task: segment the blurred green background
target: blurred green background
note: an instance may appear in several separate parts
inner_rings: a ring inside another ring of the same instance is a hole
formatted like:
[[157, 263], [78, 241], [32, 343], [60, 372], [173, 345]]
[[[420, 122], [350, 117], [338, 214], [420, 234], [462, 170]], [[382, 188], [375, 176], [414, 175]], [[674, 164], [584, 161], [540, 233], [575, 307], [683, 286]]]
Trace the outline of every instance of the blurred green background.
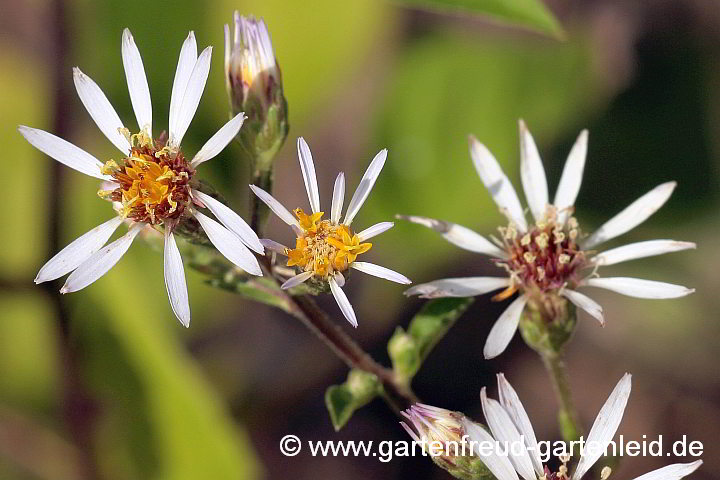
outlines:
[[[322, 198], [329, 200], [335, 173], [345, 170], [349, 189], [354, 189], [372, 155], [387, 146], [390, 160], [356, 222], [359, 228], [406, 212], [454, 221], [490, 235], [502, 219], [473, 170], [467, 150], [467, 134], [472, 133], [489, 146], [518, 186], [517, 118], [523, 117], [536, 137], [554, 191], [568, 150], [581, 128], [590, 129], [589, 157], [576, 215], [587, 232], [657, 184], [674, 178], [680, 185], [664, 209], [613, 245], [654, 238], [697, 241], [699, 249], [607, 268], [606, 274], [663, 280], [695, 287], [698, 293], [679, 300], [647, 301], [598, 292], [609, 322], [604, 329], [584, 316], [569, 350], [571, 380], [583, 420], [590, 422], [623, 371], [635, 373], [633, 394], [619, 433], [637, 439], [662, 434], [670, 441], [684, 436], [705, 443], [704, 467], [692, 478], [719, 478], [720, 458], [714, 443], [720, 430], [720, 379], [717, 366], [720, 300], [718, 161], [720, 114], [720, 10], [713, 0], [601, 0], [547, 3], [565, 29], [564, 40], [471, 15], [419, 10], [380, 0], [272, 0], [195, 2], [2, 0], [0, 26], [0, 122], [3, 246], [0, 250], [0, 479], [69, 479], [450, 478], [425, 458], [401, 458], [385, 464], [374, 458], [315, 458], [306, 452], [292, 458], [281, 457], [277, 444], [290, 432], [305, 440], [402, 440], [406, 435], [379, 400], [357, 413], [342, 432], [334, 433], [322, 400], [326, 386], [344, 380], [346, 367], [291, 317], [205, 285], [197, 272], [187, 271], [193, 315], [191, 329], [183, 329], [171, 314], [162, 279], [162, 255], [139, 242], [108, 275], [84, 291], [65, 297], [31, 282], [40, 266], [62, 246], [112, 215], [106, 203], [95, 197], [96, 181], [56, 165], [25, 142], [15, 129], [19, 123], [54, 131], [103, 159], [117, 154], [91, 121], [72, 89], [71, 66], [78, 65], [99, 84], [128, 126], [134, 123], [120, 56], [121, 29], [130, 26], [143, 57], [152, 95], [156, 132], [164, 129], [179, 47], [190, 29], [195, 30], [199, 46], [215, 45], [208, 86], [183, 148], [194, 153], [228, 117], [223, 78], [222, 24], [231, 22], [233, 10], [265, 17], [279, 59], [290, 109], [290, 138], [277, 160], [277, 197], [290, 207], [307, 205], [293, 143], [304, 135], [314, 152]], [[554, 398], [540, 363], [518, 338], [496, 361], [482, 361], [483, 342], [501, 307], [481, 297], [432, 353], [414, 385], [425, 402], [481, 417], [478, 392], [503, 370], [524, 399], [540, 439], [556, 439]], [[490, 274], [496, 270], [486, 258], [460, 251], [425, 229], [401, 223], [377, 240], [368, 260], [392, 267], [418, 282], [449, 276]], [[396, 325], [405, 325], [422, 301], [402, 297], [402, 287], [357, 274], [346, 290], [358, 313], [361, 327], [350, 333], [379, 359], [386, 361], [385, 344]], [[247, 210], [247, 173], [234, 144], [200, 170], [202, 177], [216, 184], [239, 213]], [[669, 462], [666, 458], [628, 458], [617, 473], [628, 479]], [[289, 242], [290, 232], [274, 218], [267, 236]], [[344, 324], [331, 298], [320, 300]]]

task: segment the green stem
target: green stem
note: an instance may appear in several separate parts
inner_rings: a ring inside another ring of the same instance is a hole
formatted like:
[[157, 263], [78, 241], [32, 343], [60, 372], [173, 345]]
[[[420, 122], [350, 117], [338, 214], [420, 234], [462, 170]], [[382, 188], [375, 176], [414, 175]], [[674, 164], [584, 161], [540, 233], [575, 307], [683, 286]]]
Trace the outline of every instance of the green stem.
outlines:
[[558, 419], [559, 426], [564, 440], [568, 442], [578, 440], [583, 432], [573, 400], [566, 366], [561, 353], [543, 353], [541, 357], [551, 379], [554, 391], [559, 404]]
[[[251, 228], [256, 232], [258, 236], [262, 238], [264, 227], [267, 221], [269, 214], [269, 208], [252, 192], [250, 192], [250, 202], [251, 224]], [[253, 184], [270, 193], [272, 191], [273, 177], [273, 169], [257, 172], [253, 171]]]

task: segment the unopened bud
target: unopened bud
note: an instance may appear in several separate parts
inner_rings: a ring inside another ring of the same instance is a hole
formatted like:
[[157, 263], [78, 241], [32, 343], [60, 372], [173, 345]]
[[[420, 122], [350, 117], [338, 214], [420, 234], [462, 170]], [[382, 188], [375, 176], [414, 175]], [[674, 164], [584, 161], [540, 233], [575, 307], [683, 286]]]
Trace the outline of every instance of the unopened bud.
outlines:
[[281, 72], [275, 56], [269, 32], [263, 20], [252, 17], [242, 17], [235, 11], [233, 37], [232, 39], [229, 25], [225, 25], [225, 69], [227, 90], [233, 115], [244, 111], [247, 118], [239, 134], [239, 140], [255, 162], [256, 171], [264, 171], [269, 169], [273, 158], [283, 143], [288, 133], [287, 106], [283, 91]]

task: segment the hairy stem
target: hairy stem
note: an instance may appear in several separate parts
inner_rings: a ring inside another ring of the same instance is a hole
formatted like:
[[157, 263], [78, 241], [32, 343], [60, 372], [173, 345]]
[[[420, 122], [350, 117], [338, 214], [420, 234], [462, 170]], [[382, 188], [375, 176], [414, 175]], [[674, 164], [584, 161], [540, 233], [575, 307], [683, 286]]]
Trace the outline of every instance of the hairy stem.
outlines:
[[566, 366], [561, 353], [545, 353], [540, 355], [552, 381], [554, 391], [559, 404], [558, 419], [559, 426], [564, 440], [568, 442], [578, 440], [582, 434], [583, 430], [576, 410], [572, 399], [572, 395]]

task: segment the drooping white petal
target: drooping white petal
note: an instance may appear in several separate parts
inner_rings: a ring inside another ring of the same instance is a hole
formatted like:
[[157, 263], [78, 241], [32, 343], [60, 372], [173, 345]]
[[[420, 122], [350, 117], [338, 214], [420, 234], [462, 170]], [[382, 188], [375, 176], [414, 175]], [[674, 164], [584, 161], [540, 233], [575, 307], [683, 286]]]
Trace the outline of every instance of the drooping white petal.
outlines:
[[299, 137], [297, 141], [297, 149], [299, 161], [306, 189], [310, 205], [313, 213], [316, 213], [320, 211], [320, 201], [316, 175], [313, 159], [309, 147], [304, 138]]
[[422, 298], [465, 297], [470, 297], [485, 294], [498, 289], [507, 287], [510, 283], [510, 279], [506, 277], [462, 277], [460, 278], [450, 278], [437, 280], [430, 282], [416, 285], [404, 292], [405, 296], [418, 295]]
[[342, 208], [344, 203], [345, 183], [344, 173], [340, 172], [337, 177], [334, 184], [331, 209], [331, 222], [335, 224], [339, 223], [342, 213]]
[[188, 294], [183, 264], [181, 256], [174, 237], [169, 228], [166, 228], [165, 233], [164, 260], [164, 275], [166, 288], [171, 306], [174, 313], [183, 326], [188, 327], [191, 319]]
[[647, 219], [665, 204], [671, 195], [678, 183], [671, 181], [660, 185], [636, 200], [623, 210], [604, 224], [582, 243], [583, 249], [590, 249], [602, 243], [625, 233], [636, 227]]
[[282, 220], [288, 225], [300, 228], [298, 221], [284, 206], [271, 195], [259, 187], [251, 184], [249, 186], [254, 193], [262, 201]]
[[174, 147], [179, 146], [195, 114], [204, 90], [209, 73], [212, 51], [212, 47], [206, 47], [198, 57], [188, 80], [186, 88], [179, 108], [177, 112], [177, 119], [174, 130], [170, 132], [169, 144]]
[[527, 296], [521, 295], [513, 301], [500, 316], [492, 327], [485, 344], [483, 352], [485, 359], [490, 359], [495, 357], [502, 353], [507, 347], [516, 332], [522, 312], [527, 302]]
[[98, 159], [71, 143], [45, 131], [21, 125], [17, 129], [25, 138], [29, 143], [42, 152], [67, 166], [84, 174], [103, 180], [111, 180], [111, 177], [101, 173], [101, 169], [103, 165]]
[[473, 136], [469, 137], [471, 155], [475, 168], [483, 183], [489, 192], [502, 213], [515, 224], [517, 228], [523, 232], [527, 230], [527, 224], [522, 207], [516, 192], [508, 178], [502, 170], [498, 162], [488, 149]]
[[285, 290], [296, 286], [304, 282], [310, 278], [314, 275], [314, 271], [307, 271], [309, 272], [304, 272], [296, 275], [292, 277], [286, 281], [280, 287]]
[[152, 108], [149, 88], [141, 56], [130, 31], [126, 28], [123, 33], [122, 40], [122, 56], [126, 79], [133, 109], [135, 113], [139, 128], [141, 131], [145, 130], [152, 138]]
[[607, 289], [621, 294], [633, 297], [651, 299], [665, 299], [682, 297], [692, 293], [696, 290], [679, 285], [662, 282], [626, 277], [608, 277], [606, 278], [592, 278], [585, 281], [583, 285]]
[[60, 292], [64, 294], [81, 290], [96, 281], [109, 271], [120, 259], [127, 251], [138, 233], [144, 228], [144, 224], [133, 224], [125, 235], [95, 252], [89, 257], [76, 269], [70, 274]]
[[409, 284], [413, 282], [401, 274], [385, 267], [371, 263], [365, 262], [360, 262], [356, 261], [349, 265], [353, 268], [364, 273], [388, 280], [400, 284]]
[[219, 129], [203, 146], [197, 153], [191, 162], [191, 166], [196, 167], [200, 164], [213, 158], [221, 152], [237, 135], [246, 118], [243, 111], [234, 117]]
[[571, 480], [579, 480], [595, 463], [603, 455], [605, 450], [612, 440], [618, 428], [628, 401], [631, 389], [631, 375], [626, 373], [617, 384], [598, 414], [587, 436], [586, 442], [591, 448], [584, 449], [575, 471], [571, 476]]
[[588, 130], [583, 130], [579, 135], [569, 154], [565, 164], [555, 197], [553, 204], [558, 210], [559, 221], [562, 222], [567, 215], [567, 209], [574, 206], [578, 194], [581, 186], [587, 152], [588, 134]]
[[386, 161], [388, 152], [387, 149], [383, 149], [376, 155], [368, 167], [352, 197], [347, 210], [343, 224], [349, 226], [361, 208], [371, 191]]
[[478, 456], [485, 465], [491, 472], [497, 480], [518, 480], [518, 476], [508, 457], [499, 453], [497, 449], [498, 445], [494, 438], [480, 426], [466, 418], [462, 418], [462, 423], [463, 427], [471, 442], [471, 447], [474, 454]]
[[603, 327], [605, 324], [602, 306], [600, 305], [589, 297], [577, 291], [568, 289], [563, 289], [561, 294], [573, 303], [576, 307], [580, 308], [599, 321]]
[[363, 242], [388, 230], [394, 226], [394, 222], [380, 222], [369, 227], [358, 233], [357, 235], [360, 242]]
[[200, 223], [202, 227], [209, 239], [221, 254], [234, 264], [243, 270], [253, 275], [262, 276], [262, 271], [255, 257], [243, 243], [238, 236], [217, 222], [211, 219], [200, 212], [194, 211], [193, 214]]
[[528, 204], [533, 215], [536, 220], [541, 220], [544, 216], [549, 199], [546, 176], [538, 150], [534, 140], [523, 120], [519, 120], [521, 162], [520, 171], [522, 184]]
[[344, 275], [341, 272], [337, 271], [333, 274], [333, 276], [336, 282], [339, 287], [343, 287], [345, 284], [345, 279]]
[[672, 464], [652, 471], [635, 478], [634, 480], [679, 480], [695, 471], [703, 463], [701, 459], [691, 463], [682, 463]]
[[89, 77], [82, 72], [78, 67], [73, 67], [73, 74], [74, 83], [79, 97], [88, 112], [101, 131], [108, 139], [112, 143], [125, 154], [128, 154], [130, 150], [130, 144], [128, 140], [120, 131], [124, 126], [118, 115], [105, 95], [97, 84]]
[[499, 398], [501, 404], [512, 420], [519, 433], [524, 436], [524, 441], [527, 446], [533, 466], [539, 478], [544, 472], [540, 451], [532, 425], [526, 412], [517, 394], [512, 386], [506, 379], [502, 373], [497, 374]]
[[260, 254], [264, 254], [264, 249], [257, 235], [247, 223], [236, 213], [231, 209], [219, 201], [204, 193], [193, 189], [192, 194], [201, 201], [225, 227], [234, 233], [251, 249]]
[[419, 216], [413, 216], [397, 215], [397, 218], [409, 221], [429, 228], [439, 233], [448, 241], [461, 248], [472, 252], [485, 254], [491, 256], [501, 258], [507, 258], [507, 253], [481, 235], [463, 226], [450, 222]]
[[42, 267], [34, 280], [36, 284], [56, 279], [74, 270], [105, 244], [117, 228], [122, 222], [122, 217], [115, 217], [87, 232], [69, 244], [58, 253]]
[[[533, 464], [527, 449], [527, 443], [523, 443], [524, 441], [507, 412], [504, 409], [497, 401], [487, 398], [486, 389], [484, 386], [481, 391], [481, 402], [484, 415], [490, 429], [494, 438], [503, 444], [507, 444], [510, 460], [519, 474], [526, 480], [537, 480]], [[511, 448], [512, 444], [523, 445], [523, 448]]]
[[281, 244], [273, 240], [265, 238], [259, 239], [259, 240], [264, 249], [279, 253], [283, 255], [287, 255], [288, 248]]
[[358, 325], [356, 316], [354, 310], [347, 297], [341, 288], [337, 283], [335, 279], [331, 276], [328, 280], [332, 293], [341, 311], [345, 317], [353, 327], [357, 328]]
[[593, 260], [597, 265], [608, 266], [631, 260], [664, 254], [679, 251], [696, 248], [696, 243], [670, 240], [651, 240], [634, 243], [608, 250], [595, 256]]
[[197, 45], [194, 32], [190, 31], [181, 48], [176, 69], [172, 90], [169, 111], [169, 131], [170, 137], [175, 137], [180, 108], [185, 94], [190, 76], [197, 60]]

